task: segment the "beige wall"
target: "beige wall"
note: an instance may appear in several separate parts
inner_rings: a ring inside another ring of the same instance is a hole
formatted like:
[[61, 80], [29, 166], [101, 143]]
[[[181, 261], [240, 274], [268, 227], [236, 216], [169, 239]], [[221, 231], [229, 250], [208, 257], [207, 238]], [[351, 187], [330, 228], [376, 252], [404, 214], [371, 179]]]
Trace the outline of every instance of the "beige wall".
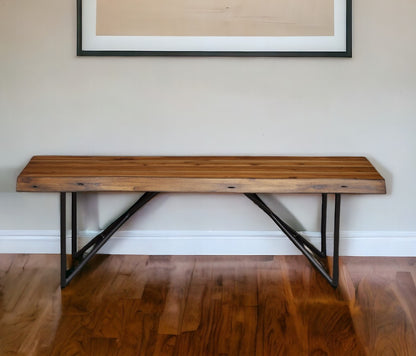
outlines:
[[[416, 231], [416, 25], [416, 2], [412, 0], [354, 0], [353, 59], [303, 58], [105, 58], [75, 56], [76, 34], [75, 0], [1, 0], [0, 6], [0, 229], [58, 229], [57, 195], [14, 193], [16, 174], [34, 154], [105, 154], [126, 155], [249, 154], [366, 155], [387, 179], [387, 196], [346, 197], [343, 201], [342, 230], [371, 231]], [[273, 230], [273, 225], [240, 196], [169, 195], [159, 197], [128, 225], [127, 229], [172, 230]], [[84, 197], [81, 221], [82, 228], [96, 228], [134, 199], [132, 195], [90, 194]], [[299, 218], [298, 227], [317, 231], [317, 197], [273, 197], [268, 199], [275, 208], [281, 202]], [[284, 212], [290, 221], [296, 221], [289, 212]]]

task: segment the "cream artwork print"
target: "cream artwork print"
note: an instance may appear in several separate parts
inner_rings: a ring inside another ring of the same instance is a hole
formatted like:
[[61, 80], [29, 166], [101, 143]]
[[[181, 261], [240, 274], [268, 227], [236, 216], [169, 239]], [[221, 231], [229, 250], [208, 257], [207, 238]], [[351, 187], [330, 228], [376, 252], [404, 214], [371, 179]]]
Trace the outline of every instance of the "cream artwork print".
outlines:
[[334, 0], [179, 0], [171, 1], [163, 0], [97, 0], [97, 20], [96, 29], [97, 35], [118, 36], [332, 36], [334, 32]]

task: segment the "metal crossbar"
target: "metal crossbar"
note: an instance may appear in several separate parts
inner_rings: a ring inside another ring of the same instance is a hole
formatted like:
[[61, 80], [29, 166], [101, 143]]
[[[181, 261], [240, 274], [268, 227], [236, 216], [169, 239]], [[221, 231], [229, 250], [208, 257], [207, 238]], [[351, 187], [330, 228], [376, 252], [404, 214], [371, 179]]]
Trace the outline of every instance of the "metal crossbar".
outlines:
[[60, 197], [61, 203], [61, 288], [66, 287], [71, 280], [75, 277], [85, 265], [104, 245], [125, 222], [154, 197], [159, 193], [156, 192], [147, 192], [142, 195], [129, 209], [83, 247], [77, 251], [77, 193], [72, 193], [72, 208], [71, 212], [72, 226], [71, 238], [72, 242], [72, 259], [70, 268], [67, 270], [66, 243], [66, 193], [61, 193]]
[[334, 228], [333, 268], [332, 277], [326, 263], [326, 227], [327, 205], [327, 194], [322, 194], [321, 227], [321, 250], [318, 249], [292, 228], [280, 218], [259, 198], [257, 194], [249, 193], [244, 194], [269, 216], [289, 239], [305, 256], [324, 278], [328, 281], [331, 286], [335, 288], [338, 286], [339, 272], [339, 239], [340, 213], [341, 194], [335, 194]]

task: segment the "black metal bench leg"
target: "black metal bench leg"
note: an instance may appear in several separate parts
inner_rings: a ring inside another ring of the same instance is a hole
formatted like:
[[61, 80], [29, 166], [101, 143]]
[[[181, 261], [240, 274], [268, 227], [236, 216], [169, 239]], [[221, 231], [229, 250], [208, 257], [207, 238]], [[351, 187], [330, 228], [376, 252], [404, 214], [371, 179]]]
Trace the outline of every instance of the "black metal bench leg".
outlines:
[[84, 246], [78, 250], [77, 241], [77, 193], [72, 193], [71, 224], [71, 251], [72, 257], [70, 267], [67, 266], [66, 241], [66, 192], [60, 193], [60, 216], [61, 268], [61, 288], [65, 288], [72, 279], [100, 249], [127, 220], [137, 211], [159, 193], [155, 192], [146, 192], [123, 214], [108, 226]]
[[327, 194], [322, 194], [321, 239], [321, 248], [320, 250], [314, 246], [279, 217], [255, 194], [251, 193], [244, 194], [251, 200], [270, 217], [295, 246], [299, 249], [324, 278], [328, 281], [331, 286], [335, 288], [338, 286], [339, 272], [339, 239], [340, 213], [341, 195], [337, 193], [335, 194], [334, 229], [334, 241], [332, 275], [326, 265], [326, 222], [327, 200]]
[[[61, 288], [64, 288], [68, 283], [67, 279], [68, 269], [66, 245], [67, 232], [66, 229], [67, 226], [66, 221], [66, 215], [67, 211], [66, 204], [66, 199], [67, 193], [61, 191], [60, 196], [60, 224], [61, 228], [60, 233], [60, 241], [61, 249], [60, 247], [61, 269]], [[71, 202], [71, 253], [72, 257], [71, 261], [71, 265], [73, 265], [77, 251], [77, 193], [73, 191]]]
[[60, 193], [60, 249], [61, 271], [61, 288], [64, 288], [66, 285], [67, 258], [66, 255], [66, 193]]
[[74, 261], [77, 251], [78, 246], [77, 248], [78, 243], [77, 238], [78, 240], [77, 232], [78, 234], [77, 221], [77, 194], [78, 193], [74, 192], [72, 193], [71, 218], [72, 222], [71, 227], [71, 245], [72, 261]]
[[333, 259], [333, 267], [332, 284], [331, 284], [335, 289], [338, 285], [339, 275], [339, 240], [340, 220], [340, 216], [341, 194], [335, 194], [335, 202], [334, 225], [334, 236]]
[[326, 232], [327, 226], [326, 228], [327, 214], [327, 194], [322, 194], [322, 198], [321, 217], [321, 250], [322, 254], [326, 257], [327, 252], [326, 239]]

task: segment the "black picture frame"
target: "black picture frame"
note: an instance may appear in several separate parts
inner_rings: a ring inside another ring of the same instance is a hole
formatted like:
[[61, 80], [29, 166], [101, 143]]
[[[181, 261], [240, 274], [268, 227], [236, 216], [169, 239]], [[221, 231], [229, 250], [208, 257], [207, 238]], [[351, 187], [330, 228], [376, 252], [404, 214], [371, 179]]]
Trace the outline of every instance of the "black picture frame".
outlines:
[[199, 56], [222, 57], [329, 57], [352, 58], [352, 0], [333, 0], [345, 3], [345, 13], [342, 14], [342, 20], [345, 21], [345, 31], [342, 25], [342, 30], [343, 34], [341, 40], [343, 44], [343, 48], [334, 50], [325, 50], [320, 49], [316, 50], [242, 50], [217, 50], [210, 48], [206, 50], [180, 49], [181, 50], [161, 49], [124, 48], [116, 49], [112, 48], [98, 47], [91, 48], [85, 45], [84, 37], [85, 27], [83, 9], [83, 4], [88, 1], [94, 2], [97, 0], [77, 0], [77, 56]]

